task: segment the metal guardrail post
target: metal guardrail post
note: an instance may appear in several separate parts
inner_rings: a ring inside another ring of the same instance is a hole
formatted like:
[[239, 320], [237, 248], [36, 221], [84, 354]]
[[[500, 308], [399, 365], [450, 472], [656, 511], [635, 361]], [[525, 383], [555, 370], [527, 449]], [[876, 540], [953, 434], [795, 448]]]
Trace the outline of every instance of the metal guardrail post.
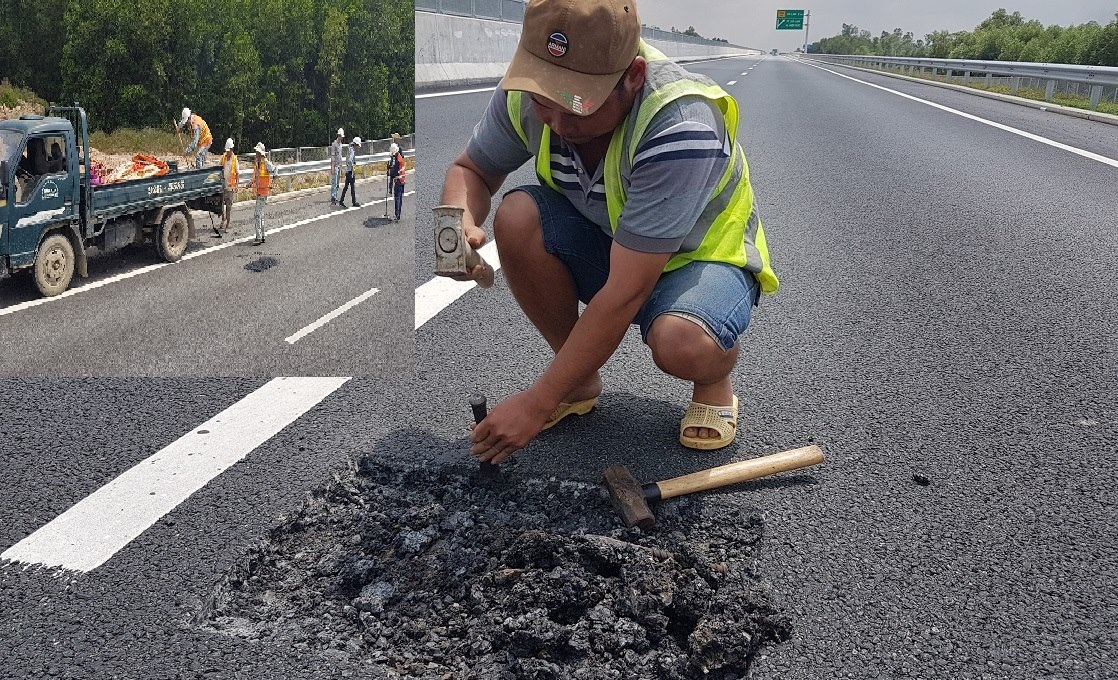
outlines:
[[1095, 85], [1091, 87], [1090, 96], [1090, 103], [1092, 110], [1096, 110], [1101, 100], [1103, 87], [1100, 85]]
[[1021, 77], [1017, 76], [1012, 78], [1011, 83], [1011, 94], [1015, 96], [1017, 95], [1021, 85]]
[[1052, 80], [1048, 80], [1045, 91], [1045, 101], [1051, 102], [1055, 93], [1056, 81]]

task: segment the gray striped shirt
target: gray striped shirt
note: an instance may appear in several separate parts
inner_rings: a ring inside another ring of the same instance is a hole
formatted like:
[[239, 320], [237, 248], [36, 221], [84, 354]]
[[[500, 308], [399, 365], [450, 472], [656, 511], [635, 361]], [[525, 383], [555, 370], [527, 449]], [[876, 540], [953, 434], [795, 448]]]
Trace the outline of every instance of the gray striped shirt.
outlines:
[[[657, 113], [639, 142], [631, 171], [621, 176], [627, 199], [614, 239], [625, 247], [641, 252], [656, 253], [675, 253], [696, 224], [730, 161], [731, 148], [720, 111], [703, 97], [689, 96], [678, 99]], [[483, 117], [475, 127], [466, 149], [470, 159], [485, 172], [498, 175], [509, 174], [533, 158], [537, 149], [527, 149], [510, 122], [507, 112], [505, 91], [498, 87]], [[554, 183], [581, 214], [610, 234], [603, 174], [604, 161], [590, 174], [583, 165], [574, 147], [553, 134], [551, 150], [551, 170]], [[632, 121], [645, 93], [641, 92], [630, 114]], [[532, 116], [530, 124], [542, 129], [542, 124]], [[529, 140], [539, 137], [526, 129]]]

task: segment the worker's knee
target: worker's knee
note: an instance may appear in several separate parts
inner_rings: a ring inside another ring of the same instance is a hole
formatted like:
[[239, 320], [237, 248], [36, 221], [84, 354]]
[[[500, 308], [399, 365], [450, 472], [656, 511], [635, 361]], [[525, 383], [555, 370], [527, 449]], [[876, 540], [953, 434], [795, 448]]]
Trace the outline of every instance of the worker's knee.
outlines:
[[495, 237], [499, 243], [503, 240], [510, 243], [526, 244], [534, 238], [542, 240], [539, 210], [533, 198], [524, 191], [513, 191], [505, 196], [494, 215], [493, 225]]
[[686, 380], [695, 380], [699, 377], [706, 378], [728, 372], [732, 369], [738, 354], [737, 343], [728, 351], [723, 349], [698, 322], [673, 314], [662, 314], [653, 321], [647, 336], [647, 343], [651, 350], [655, 364], [664, 372]]

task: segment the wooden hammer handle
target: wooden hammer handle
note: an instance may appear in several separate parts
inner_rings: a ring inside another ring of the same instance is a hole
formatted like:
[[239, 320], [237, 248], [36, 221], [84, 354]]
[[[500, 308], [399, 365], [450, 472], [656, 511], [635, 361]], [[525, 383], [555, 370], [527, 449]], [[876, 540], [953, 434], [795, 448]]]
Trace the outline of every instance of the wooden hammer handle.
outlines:
[[816, 445], [808, 446], [748, 460], [728, 464], [656, 483], [662, 500], [695, 492], [707, 490], [818, 464], [824, 460], [823, 451]]

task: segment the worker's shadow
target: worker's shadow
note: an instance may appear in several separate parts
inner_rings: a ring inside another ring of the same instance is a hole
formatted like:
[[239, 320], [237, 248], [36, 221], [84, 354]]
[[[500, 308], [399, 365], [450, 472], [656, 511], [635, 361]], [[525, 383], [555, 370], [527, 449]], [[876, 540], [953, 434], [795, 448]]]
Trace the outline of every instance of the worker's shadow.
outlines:
[[[596, 484], [600, 482], [605, 467], [622, 464], [641, 482], [663, 480], [815, 443], [809, 435], [798, 439], [765, 438], [751, 431], [747, 417], [739, 419], [740, 434], [731, 445], [715, 451], [695, 451], [679, 444], [679, 424], [685, 405], [624, 393], [607, 393], [601, 397], [595, 410], [584, 416], [570, 416], [542, 434], [500, 466], [505, 477], [557, 478]], [[427, 431], [403, 431], [392, 434], [370, 456], [377, 459], [382, 450], [386, 462], [398, 461], [400, 450], [408, 450], [410, 462], [448, 466], [474, 474], [480, 466], [469, 454], [468, 427], [471, 415], [463, 408], [460, 439], [447, 440]], [[727, 489], [736, 491], [794, 487], [817, 484], [814, 468], [785, 472], [764, 478], [736, 484]]]

